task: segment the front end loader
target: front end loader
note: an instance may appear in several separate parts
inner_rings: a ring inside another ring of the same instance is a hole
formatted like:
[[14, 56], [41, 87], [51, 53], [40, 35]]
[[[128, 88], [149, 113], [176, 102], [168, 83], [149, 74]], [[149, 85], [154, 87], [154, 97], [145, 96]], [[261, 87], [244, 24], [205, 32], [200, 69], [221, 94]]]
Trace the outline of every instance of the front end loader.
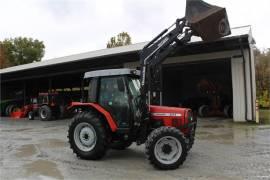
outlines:
[[163, 31], [145, 46], [140, 53], [140, 71], [129, 69], [114, 69], [94, 71], [85, 73], [85, 79], [89, 79], [90, 82], [87, 102], [73, 102], [71, 108], [80, 109], [79, 113], [74, 117], [68, 131], [68, 137], [70, 145], [74, 153], [80, 158], [94, 160], [101, 159], [109, 148], [121, 150], [126, 148], [134, 142], [138, 145], [145, 144], [146, 154], [148, 159], [156, 168], [165, 170], [178, 168], [185, 161], [186, 157], [194, 142], [197, 122], [190, 108], [169, 107], [163, 106], [161, 100], [162, 93], [160, 87], [160, 67], [165, 59], [188, 44], [192, 36], [199, 36], [205, 41], [213, 41], [230, 34], [230, 28], [225, 9], [217, 6], [213, 6], [200, 0], [187, 0], [185, 17], [177, 20], [173, 25]]

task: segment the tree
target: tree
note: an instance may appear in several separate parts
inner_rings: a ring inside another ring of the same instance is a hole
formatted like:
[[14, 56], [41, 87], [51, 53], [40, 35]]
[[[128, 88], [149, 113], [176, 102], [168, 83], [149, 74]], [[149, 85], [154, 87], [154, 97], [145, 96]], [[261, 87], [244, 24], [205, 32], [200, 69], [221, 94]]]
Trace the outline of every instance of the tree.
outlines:
[[19, 37], [15, 38], [6, 39], [1, 43], [4, 54], [4, 55], [8, 63], [8, 66], [14, 66], [24, 64], [31, 63], [35, 61], [41, 61], [41, 60], [44, 55], [45, 51], [45, 47], [42, 41], [35, 39], [23, 37]]
[[258, 96], [260, 106], [264, 107], [268, 107], [270, 106], [269, 102], [270, 96], [270, 49], [266, 49], [268, 50], [262, 51], [255, 50], [256, 62], [256, 78], [257, 94], [257, 98]]
[[4, 52], [4, 48], [1, 42], [0, 43], [0, 69], [2, 69], [10, 66], [9, 65], [9, 64], [6, 57]]
[[115, 37], [111, 37], [110, 41], [108, 41], [107, 46], [107, 48], [111, 48], [116, 47], [128, 45], [132, 44], [130, 35], [126, 32], [121, 32], [123, 33], [120, 33], [116, 36]]

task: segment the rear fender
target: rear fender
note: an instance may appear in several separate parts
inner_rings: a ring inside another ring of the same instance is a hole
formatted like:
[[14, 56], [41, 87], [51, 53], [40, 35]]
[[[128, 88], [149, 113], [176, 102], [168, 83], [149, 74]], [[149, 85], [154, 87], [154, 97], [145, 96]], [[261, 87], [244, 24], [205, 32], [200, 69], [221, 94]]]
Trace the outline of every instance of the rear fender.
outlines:
[[66, 109], [69, 111], [71, 111], [75, 109], [76, 108], [82, 108], [83, 110], [86, 109], [90, 109], [88, 108], [94, 109], [98, 112], [103, 115], [103, 116], [107, 122], [112, 132], [116, 132], [117, 128], [117, 126], [114, 119], [113, 118], [109, 112], [99, 105], [94, 103], [86, 103], [76, 102], [72, 102], [68, 108]]

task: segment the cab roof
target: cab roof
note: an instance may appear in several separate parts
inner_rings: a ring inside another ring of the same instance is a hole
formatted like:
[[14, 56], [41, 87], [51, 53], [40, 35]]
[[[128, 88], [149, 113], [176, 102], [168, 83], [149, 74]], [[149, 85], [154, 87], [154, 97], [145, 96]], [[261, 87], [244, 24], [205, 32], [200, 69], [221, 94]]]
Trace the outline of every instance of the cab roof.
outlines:
[[87, 78], [98, 77], [109, 76], [126, 75], [134, 75], [138, 76], [140, 75], [140, 71], [139, 70], [124, 68], [120, 68], [122, 69], [113, 69], [99, 70], [87, 72], [84, 75], [85, 80]]

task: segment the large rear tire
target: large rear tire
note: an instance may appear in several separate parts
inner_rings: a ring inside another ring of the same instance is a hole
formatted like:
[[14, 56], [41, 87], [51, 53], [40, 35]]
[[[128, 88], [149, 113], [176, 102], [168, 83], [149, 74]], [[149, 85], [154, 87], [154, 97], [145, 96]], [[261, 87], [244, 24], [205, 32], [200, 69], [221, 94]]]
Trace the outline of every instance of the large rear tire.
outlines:
[[71, 148], [75, 154], [79, 157], [83, 159], [94, 160], [101, 159], [105, 154], [107, 149], [107, 145], [106, 132], [104, 127], [102, 123], [102, 118], [95, 113], [91, 112], [83, 112], [78, 114], [74, 117], [72, 122], [69, 127], [68, 134], [68, 138], [70, 145]]
[[226, 118], [232, 118], [233, 116], [233, 109], [231, 105], [227, 105], [225, 106], [223, 111]]
[[203, 105], [199, 107], [198, 111], [198, 115], [201, 117], [207, 117], [209, 113], [209, 106], [207, 105]]
[[9, 116], [9, 111], [10, 105], [7, 105], [5, 109], [5, 116]]
[[7, 106], [5, 110], [5, 112], [6, 116], [10, 116], [13, 111], [14, 108], [15, 110], [16, 106], [17, 105], [11, 104]]
[[188, 138], [187, 137], [188, 141], [187, 151], [190, 151], [192, 148], [194, 144], [195, 138], [196, 125], [194, 125], [191, 130], [189, 137]]
[[45, 105], [41, 107], [40, 106], [39, 113], [39, 118], [43, 121], [48, 121], [52, 119], [52, 111], [50, 107], [46, 105]]
[[173, 127], [160, 127], [160, 128], [153, 130], [150, 135], [149, 135], [145, 144], [146, 152], [147, 157], [151, 164], [153, 164], [156, 168], [164, 170], [175, 169], [182, 165], [185, 160], [187, 156], [187, 147], [186, 140], [183, 134], [177, 129]]

